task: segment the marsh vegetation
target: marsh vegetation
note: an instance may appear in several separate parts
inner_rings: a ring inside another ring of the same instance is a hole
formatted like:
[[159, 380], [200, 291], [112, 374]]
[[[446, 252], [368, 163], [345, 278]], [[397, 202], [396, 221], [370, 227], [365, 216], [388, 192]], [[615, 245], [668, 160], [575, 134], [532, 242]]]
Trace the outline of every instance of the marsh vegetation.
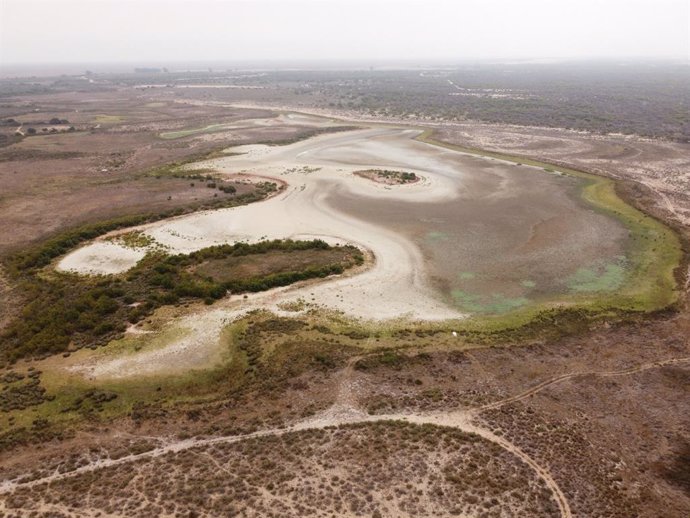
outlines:
[[161, 306], [176, 304], [185, 300], [202, 300], [209, 305], [231, 293], [255, 292], [304, 280], [342, 273], [345, 269], [363, 262], [363, 256], [357, 248], [350, 246], [334, 248], [320, 240], [306, 241], [277, 240], [250, 245], [243, 243], [206, 248], [188, 255], [168, 255], [162, 252], [151, 252], [134, 268], [124, 275], [90, 278], [72, 274], [37, 270], [57, 248], [52, 247], [32, 260], [25, 259], [17, 263], [24, 268], [21, 283], [29, 301], [14, 321], [0, 335], [4, 362], [13, 362], [22, 357], [52, 354], [105, 343], [122, 334], [129, 324], [135, 324]]

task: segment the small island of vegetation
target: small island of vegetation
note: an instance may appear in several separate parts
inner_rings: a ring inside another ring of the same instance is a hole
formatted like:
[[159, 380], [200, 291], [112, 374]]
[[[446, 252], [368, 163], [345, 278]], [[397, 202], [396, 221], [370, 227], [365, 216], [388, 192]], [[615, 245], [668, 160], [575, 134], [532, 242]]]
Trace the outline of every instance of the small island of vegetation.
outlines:
[[356, 171], [354, 174], [361, 177], [366, 178], [375, 182], [390, 185], [399, 185], [415, 183], [420, 180], [420, 177], [413, 172], [404, 172], [391, 170], [375, 169], [370, 169], [368, 170]]

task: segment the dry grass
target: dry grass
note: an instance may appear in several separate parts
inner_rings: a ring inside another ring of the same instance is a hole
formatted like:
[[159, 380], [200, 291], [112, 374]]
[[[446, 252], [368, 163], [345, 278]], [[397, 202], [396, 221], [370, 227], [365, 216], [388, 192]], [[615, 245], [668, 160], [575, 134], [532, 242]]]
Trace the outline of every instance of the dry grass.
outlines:
[[113, 468], [16, 493], [7, 498], [7, 509], [28, 512], [47, 504], [70, 508], [78, 512], [125, 512], [131, 517], [167, 514], [178, 516], [209, 516], [230, 515], [253, 516], [456, 516], [469, 514], [484, 517], [557, 517], [558, 510], [548, 490], [519, 460], [500, 448], [475, 436], [450, 429], [390, 422], [296, 433], [250, 440], [235, 444], [220, 444], [169, 455], [150, 461]]
[[334, 264], [340, 264], [353, 260], [351, 248], [337, 247], [329, 250], [304, 250], [297, 253], [286, 251], [272, 251], [261, 255], [259, 260], [255, 257], [249, 256], [210, 260], [194, 268], [194, 272], [198, 275], [211, 278], [217, 282], [225, 282], [240, 278], [262, 277], [271, 274], [282, 273], [294, 271], [301, 271], [311, 268], [320, 268]]

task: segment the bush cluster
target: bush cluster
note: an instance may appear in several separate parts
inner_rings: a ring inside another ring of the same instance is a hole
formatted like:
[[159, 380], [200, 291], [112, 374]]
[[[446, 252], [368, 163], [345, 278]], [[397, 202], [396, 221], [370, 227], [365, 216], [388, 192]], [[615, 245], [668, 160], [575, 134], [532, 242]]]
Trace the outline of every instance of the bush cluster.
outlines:
[[[302, 280], [342, 273], [346, 267], [363, 262], [362, 254], [354, 247], [347, 247], [350, 252], [348, 260], [332, 264], [248, 278], [238, 277], [223, 283], [194, 273], [192, 267], [208, 260], [262, 254], [271, 251], [297, 252], [302, 250], [331, 249], [328, 244], [320, 240], [305, 241], [275, 240], [251, 244], [242, 243], [209, 247], [188, 255], [167, 255], [157, 252], [149, 254], [125, 276], [108, 276], [89, 278], [66, 273], [53, 272], [49, 275], [26, 275], [21, 282], [21, 288], [29, 301], [16, 319], [0, 335], [0, 361], [13, 362], [22, 357], [53, 354], [76, 348], [104, 343], [123, 333], [129, 323], [136, 323], [163, 305], [175, 304], [184, 299], [200, 299], [210, 304], [229, 293], [254, 292], [289, 284]], [[59, 240], [46, 253], [40, 254], [21, 264], [45, 264], [56, 250], [81, 237], [81, 232], [75, 238]]]

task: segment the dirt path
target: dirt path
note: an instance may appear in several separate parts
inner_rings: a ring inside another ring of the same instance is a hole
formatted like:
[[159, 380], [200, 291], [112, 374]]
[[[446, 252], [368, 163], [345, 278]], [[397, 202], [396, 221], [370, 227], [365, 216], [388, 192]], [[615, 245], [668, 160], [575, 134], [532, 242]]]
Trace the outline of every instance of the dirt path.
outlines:
[[455, 428], [467, 433], [475, 434], [499, 446], [519, 458], [528, 465], [549, 489], [557, 503], [562, 518], [572, 518], [572, 513], [564, 493], [549, 471], [517, 446], [506, 439], [475, 423], [476, 416], [481, 412], [526, 399], [551, 386], [566, 380], [589, 375], [604, 377], [615, 376], [626, 376], [669, 365], [690, 362], [690, 356], [647, 363], [625, 369], [609, 371], [590, 371], [569, 373], [551, 378], [517, 395], [475, 408], [447, 412], [399, 413], [369, 415], [360, 408], [357, 402], [358, 388], [354, 379], [354, 365], [358, 358], [354, 357], [339, 374], [339, 391], [334, 404], [325, 411], [287, 427], [267, 429], [248, 434], [200, 439], [194, 438], [166, 443], [147, 452], [125, 456], [117, 459], [99, 459], [71, 471], [62, 473], [57, 472], [41, 478], [25, 482], [18, 480], [8, 480], [0, 484], [0, 494], [11, 492], [16, 489], [37, 486], [105, 468], [120, 465], [220, 443], [229, 444], [266, 436], [278, 436], [288, 433], [358, 423], [390, 421], [404, 421], [416, 424], [428, 424]]
[[529, 389], [521, 393], [502, 400], [487, 404], [477, 408], [478, 412], [495, 409], [507, 404], [523, 400], [532, 396], [548, 387], [566, 380], [587, 376], [609, 377], [629, 375], [645, 371], [654, 368], [690, 361], [690, 357], [685, 357], [648, 363], [640, 365], [636, 367], [614, 371], [589, 371], [569, 373], [557, 376], [544, 381]]
[[415, 415], [393, 414], [386, 416], [389, 420], [402, 420], [416, 424], [430, 424], [455, 428], [467, 433], [473, 433], [497, 445], [517, 457], [530, 467], [551, 492], [559, 508], [561, 518], [571, 518], [572, 514], [567, 498], [549, 471], [517, 446], [506, 439], [495, 434], [491, 431], [473, 423], [474, 410], [453, 412]]
[[[16, 489], [37, 486], [105, 468], [163, 456], [167, 454], [201, 448], [218, 443], [229, 444], [266, 436], [278, 436], [288, 433], [351, 424], [388, 421], [403, 421], [419, 425], [428, 424], [455, 428], [467, 433], [475, 434], [497, 445], [517, 457], [530, 467], [551, 492], [559, 508], [561, 518], [571, 518], [572, 514], [567, 498], [549, 470], [513, 443], [487, 429], [476, 424], [475, 419], [480, 412], [498, 408], [504, 405], [524, 400], [555, 384], [571, 379], [586, 376], [610, 377], [631, 375], [663, 366], [689, 362], [690, 356], [645, 363], [621, 370], [574, 372], [552, 377], [521, 393], [492, 403], [464, 410], [415, 413], [397, 413], [370, 415], [364, 412], [358, 404], [358, 388], [354, 374], [354, 365], [358, 357], [349, 360], [346, 366], [338, 375], [339, 390], [334, 404], [325, 411], [287, 427], [273, 428], [242, 435], [214, 437], [202, 439], [194, 438], [164, 443], [158, 447], [146, 452], [126, 456], [116, 459], [98, 459], [69, 472], [60, 473], [56, 471], [50, 475], [32, 481], [10, 480], [0, 483], [0, 494], [9, 493]], [[199, 452], [199, 456], [208, 456], [207, 452]], [[223, 466], [217, 465], [219, 469], [224, 470]]]
[[[514, 444], [486, 429], [471, 423], [472, 412], [462, 411], [443, 413], [408, 414], [400, 413], [377, 415], [369, 415], [354, 407], [345, 406], [341, 401], [324, 412], [288, 427], [267, 429], [244, 435], [216, 437], [204, 439], [191, 439], [169, 443], [163, 446], [143, 453], [130, 455], [116, 459], [102, 459], [64, 473], [55, 472], [48, 476], [27, 482], [7, 481], [0, 485], [0, 494], [7, 493], [19, 488], [33, 487], [42, 484], [51, 483], [85, 473], [93, 472], [105, 468], [163, 456], [167, 454], [200, 448], [218, 443], [229, 444], [261, 437], [283, 435], [289, 433], [343, 425], [371, 422], [394, 421], [404, 421], [416, 424], [428, 424], [455, 428], [467, 433], [475, 434], [498, 445], [519, 458], [534, 470], [537, 475], [552, 493], [557, 503], [562, 518], [571, 518], [572, 516], [566, 497], [548, 470]], [[221, 466], [215, 463], [219, 469], [224, 470]]]
[[42, 478], [25, 482], [18, 480], [8, 480], [0, 484], [0, 494], [11, 492], [16, 489], [54, 482], [81, 474], [91, 472], [110, 467], [220, 443], [229, 444], [266, 436], [276, 436], [288, 433], [357, 423], [391, 421], [404, 421], [416, 424], [428, 424], [455, 428], [467, 433], [472, 433], [494, 443], [519, 458], [528, 465], [549, 489], [557, 503], [562, 518], [572, 518], [572, 513], [564, 493], [549, 471], [513, 443], [476, 424], [473, 419], [481, 412], [526, 399], [551, 386], [566, 380], [589, 375], [605, 377], [631, 375], [651, 369], [690, 361], [690, 356], [647, 363], [625, 369], [610, 371], [590, 371], [570, 373], [551, 378], [517, 395], [485, 405], [465, 410], [445, 412], [428, 412], [416, 414], [398, 413], [370, 415], [361, 410], [357, 403], [357, 387], [353, 378], [354, 364], [358, 358], [352, 358], [339, 374], [339, 391], [335, 403], [325, 411], [287, 427], [267, 429], [248, 434], [176, 441], [164, 444], [147, 452], [125, 456], [117, 459], [99, 459], [71, 471], [62, 473], [57, 472]]

